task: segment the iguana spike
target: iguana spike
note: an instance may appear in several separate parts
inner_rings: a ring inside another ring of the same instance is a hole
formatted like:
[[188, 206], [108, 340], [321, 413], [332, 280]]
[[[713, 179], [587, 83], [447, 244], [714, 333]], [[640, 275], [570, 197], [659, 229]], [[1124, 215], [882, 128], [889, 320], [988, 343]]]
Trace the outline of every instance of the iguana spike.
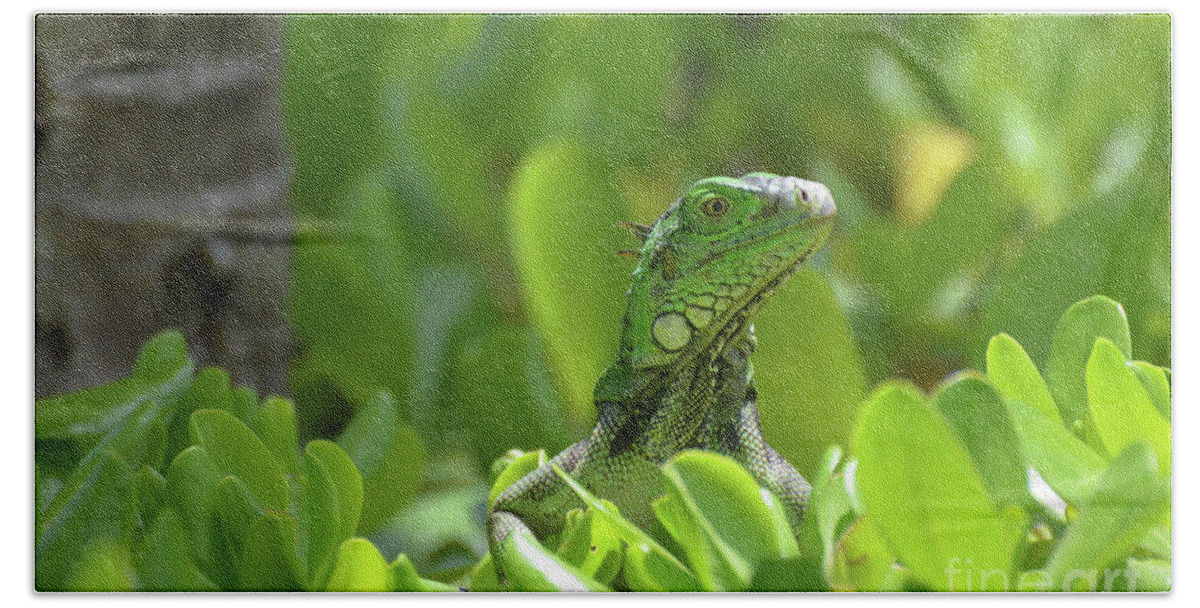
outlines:
[[639, 258], [641, 253], [637, 250], [631, 249], [623, 249], [616, 252], [618, 256], [633, 258]]
[[630, 233], [637, 237], [644, 243], [649, 237], [652, 230], [652, 227], [634, 222], [627, 222], [620, 222], [615, 225], [616, 227], [629, 229]]

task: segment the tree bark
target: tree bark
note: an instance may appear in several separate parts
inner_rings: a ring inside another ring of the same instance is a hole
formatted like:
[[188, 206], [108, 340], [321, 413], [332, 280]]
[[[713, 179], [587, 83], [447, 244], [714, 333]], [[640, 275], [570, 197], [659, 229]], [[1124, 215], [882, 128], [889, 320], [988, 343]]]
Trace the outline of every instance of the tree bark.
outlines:
[[285, 393], [292, 342], [286, 317], [291, 237], [295, 224], [286, 197], [290, 174], [280, 114], [283, 64], [280, 17], [207, 15], [38, 15], [35, 24], [35, 394], [40, 397], [114, 380], [127, 374], [140, 347], [153, 333], [173, 327], [184, 331], [194, 362], [226, 367], [233, 379], [263, 392]]

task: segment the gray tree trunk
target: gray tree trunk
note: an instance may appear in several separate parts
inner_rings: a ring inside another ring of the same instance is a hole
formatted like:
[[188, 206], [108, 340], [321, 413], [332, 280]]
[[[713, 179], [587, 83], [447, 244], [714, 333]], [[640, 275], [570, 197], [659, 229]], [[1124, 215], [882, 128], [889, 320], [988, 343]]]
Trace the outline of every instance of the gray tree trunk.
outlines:
[[158, 15], [38, 15], [35, 24], [36, 115], [35, 224], [35, 393], [39, 397], [94, 385], [126, 375], [142, 343], [160, 329], [182, 329], [195, 362], [225, 366], [235, 380], [264, 392], [285, 392], [291, 344], [286, 315], [292, 218], [286, 197], [289, 171], [280, 116], [282, 73], [281, 18], [273, 16]]

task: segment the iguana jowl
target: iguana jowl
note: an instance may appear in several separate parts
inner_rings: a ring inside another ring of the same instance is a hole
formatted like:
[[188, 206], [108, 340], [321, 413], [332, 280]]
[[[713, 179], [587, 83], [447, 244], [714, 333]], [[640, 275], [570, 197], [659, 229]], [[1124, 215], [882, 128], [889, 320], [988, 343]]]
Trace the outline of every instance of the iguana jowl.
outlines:
[[[762, 301], [820, 247], [831, 230], [837, 212], [830, 191], [821, 183], [764, 173], [751, 173], [740, 178], [714, 177], [698, 181], [651, 226], [627, 225], [644, 240], [629, 291], [618, 360], [603, 373], [594, 392], [599, 420], [592, 433], [551, 460], [595, 494], [616, 503], [622, 514], [645, 529], [654, 521], [649, 502], [662, 494], [659, 466], [683, 449], [705, 449], [730, 456], [748, 469], [759, 483], [781, 498], [794, 532], [798, 531], [810, 486], [794, 467], [765, 442], [760, 424], [750, 356], [756, 345], [751, 318]], [[503, 577], [503, 543], [510, 534], [528, 529], [541, 539], [561, 531], [567, 511], [584, 504], [547, 464], [518, 480], [497, 497], [488, 516], [489, 540], [497, 568]]]

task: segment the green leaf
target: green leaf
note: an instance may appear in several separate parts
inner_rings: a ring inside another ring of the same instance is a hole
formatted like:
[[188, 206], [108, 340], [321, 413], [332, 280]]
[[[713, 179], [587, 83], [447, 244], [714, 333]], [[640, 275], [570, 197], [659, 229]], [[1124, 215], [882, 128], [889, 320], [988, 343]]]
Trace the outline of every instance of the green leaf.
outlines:
[[109, 539], [102, 539], [89, 543], [79, 557], [64, 590], [71, 591], [111, 592], [120, 591], [130, 591], [132, 587], [129, 568], [130, 557], [128, 547], [122, 543], [116, 543]]
[[390, 519], [417, 494], [426, 460], [426, 454], [419, 439], [411, 428], [400, 425], [396, 403], [387, 392], [379, 392], [371, 400], [352, 420], [339, 440], [339, 445], [351, 458], [361, 474], [363, 487], [363, 496], [357, 531], [361, 535], [372, 533]]
[[579, 569], [581, 573], [598, 582], [607, 585], [613, 581], [620, 569], [623, 546], [617, 534], [606, 526], [603, 521], [594, 517], [594, 512], [589, 509], [573, 509], [566, 515], [566, 521], [556, 553], [563, 560]]
[[297, 530], [295, 521], [291, 517], [281, 513], [267, 512], [258, 518], [253, 524], [247, 539], [240, 572], [241, 578], [241, 589], [245, 591], [301, 591], [305, 589], [304, 569], [296, 553]]
[[1052, 416], [1020, 400], [1006, 400], [1006, 406], [1020, 441], [1022, 452], [1030, 464], [1057, 493], [1072, 505], [1082, 504], [1091, 493], [1106, 465], [1105, 460], [1075, 435], [1061, 425], [1057, 413]]
[[605, 524], [618, 535], [626, 545], [623, 570], [626, 581], [632, 589], [640, 591], [677, 591], [700, 590], [699, 581], [679, 560], [646, 533], [620, 515], [615, 506], [608, 502], [596, 498], [556, 464], [554, 470]]
[[678, 516], [664, 517], [664, 502], [655, 502], [656, 513], [683, 550], [703, 589], [717, 591], [747, 590], [758, 562], [798, 556], [799, 550], [781, 504], [770, 492], [760, 487], [743, 467], [728, 457], [709, 452], [689, 450], [676, 455], [662, 468], [668, 486], [667, 502]]
[[189, 424], [191, 412], [202, 409], [221, 409], [237, 415], [234, 394], [228, 373], [223, 369], [215, 367], [205, 367], [196, 374], [190, 386], [181, 394], [168, 431], [168, 451], [176, 455], [191, 444]]
[[1056, 588], [1077, 589], [1076, 584], [1088, 584], [1091, 577], [1128, 553], [1170, 507], [1171, 491], [1169, 478], [1161, 477], [1153, 454], [1144, 443], [1139, 442], [1131, 445], [1118, 455], [1097, 485], [1095, 493], [1079, 508], [1079, 513], [1049, 559], [1045, 568]]
[[338, 548], [348, 535], [339, 534], [342, 529], [341, 512], [338, 493], [330, 474], [318, 460], [306, 454], [305, 459], [306, 472], [299, 485], [299, 504], [297, 522], [299, 545], [306, 548], [306, 559], [309, 590], [324, 590]]
[[119, 456], [108, 449], [89, 458], [90, 463], [75, 472], [45, 511], [36, 531], [35, 540], [35, 588], [40, 591], [65, 590], [71, 583], [72, 572], [80, 556], [92, 541], [127, 541], [132, 529], [136, 511], [133, 477]]
[[296, 416], [292, 403], [288, 400], [277, 397], [270, 397], [263, 401], [251, 423], [252, 429], [287, 474], [296, 475], [300, 472], [297, 435]]
[[1073, 305], [1063, 314], [1053, 334], [1050, 355], [1046, 367], [1046, 382], [1065, 423], [1072, 429], [1079, 424], [1084, 441], [1095, 448], [1099, 447], [1099, 439], [1089, 414], [1085, 369], [1097, 338], [1107, 338], [1128, 360], [1130, 353], [1130, 335], [1124, 309], [1116, 302], [1104, 296], [1094, 296]]
[[546, 460], [545, 450], [538, 450], [533, 452], [524, 453], [510, 462], [496, 478], [489, 492], [488, 501], [489, 507], [493, 504], [496, 498], [510, 485], [534, 470], [545, 464]]
[[1160, 525], [1152, 528], [1141, 540], [1138, 546], [1139, 550], [1144, 552], [1149, 557], [1159, 558], [1170, 561], [1172, 554], [1172, 544], [1171, 533], [1169, 527], [1165, 525]]
[[218, 591], [218, 587], [196, 566], [194, 559], [195, 548], [190, 534], [174, 509], [169, 506], [164, 508], [149, 529], [142, 555], [137, 564], [137, 570], [140, 586], [139, 590], [155, 592], [168, 591]]
[[470, 590], [474, 592], [495, 592], [500, 591], [499, 580], [492, 559], [492, 555], [489, 550], [475, 566], [472, 570], [470, 576]]
[[305, 449], [306, 488], [301, 527], [307, 537], [309, 578], [314, 588], [322, 588], [339, 545], [355, 533], [362, 506], [363, 492], [361, 479], [352, 461], [336, 444], [322, 440], [309, 442]]
[[1132, 361], [1131, 365], [1143, 387], [1146, 391], [1155, 407], [1164, 419], [1170, 422], [1171, 418], [1171, 388], [1166, 369], [1142, 361]]
[[326, 587], [326, 591], [353, 592], [379, 592], [393, 590], [388, 564], [379, 551], [370, 541], [362, 538], [349, 538], [338, 547], [336, 559]]
[[168, 469], [166, 477], [166, 504], [177, 512], [181, 524], [190, 536], [190, 545], [193, 549], [192, 560], [205, 577], [222, 589], [231, 590], [237, 588], [237, 572], [232, 566], [235, 557], [231, 554], [218, 528], [216, 506], [218, 484], [223, 476], [204, 449], [198, 446], [192, 446], [181, 452], [172, 462]]
[[748, 590], [754, 592], [800, 592], [829, 591], [823, 572], [808, 558], [793, 557], [783, 559], [769, 560], [762, 562], [755, 571]]
[[1058, 408], [1050, 394], [1045, 382], [1032, 361], [1018, 342], [1006, 334], [998, 334], [990, 340], [987, 350], [987, 378], [1006, 400], [1020, 400], [1036, 408], [1043, 413], [1057, 421], [1061, 420]]
[[195, 411], [190, 418], [190, 433], [195, 444], [203, 447], [214, 465], [224, 474], [237, 476], [245, 482], [257, 502], [264, 507], [282, 511], [287, 510], [289, 502], [289, 491], [283, 468], [262, 442], [244, 423], [228, 412], [212, 409]]
[[349, 457], [337, 444], [323, 440], [317, 440], [309, 443], [305, 448], [306, 464], [310, 461], [320, 464], [328, 474], [337, 492], [340, 513], [334, 514], [340, 523], [340, 533], [343, 539], [352, 536], [357, 527], [364, 499], [363, 484], [359, 472], [354, 463]]
[[246, 540], [255, 521], [263, 514], [263, 510], [257, 505], [242, 479], [232, 476], [226, 476], [218, 482], [217, 487], [215, 506], [220, 531], [233, 562], [231, 565], [236, 572], [241, 570], [241, 558], [245, 551]]
[[439, 366], [449, 377], [430, 389], [437, 392], [429, 398], [430, 417], [448, 420], [447, 412], [453, 411], [455, 432], [482, 461], [494, 458], [514, 446], [539, 446], [555, 452], [569, 446], [572, 436], [584, 433], [582, 428], [569, 429], [563, 403], [551, 370], [547, 366], [547, 353], [533, 325], [497, 321], [497, 309], [478, 303], [469, 314], [464, 315], [447, 338], [448, 359]]
[[591, 579], [570, 564], [566, 563], [553, 553], [549, 551], [527, 530], [519, 530], [509, 535], [496, 549], [502, 557], [505, 577], [510, 589], [516, 591], [562, 591], [575, 592], [608, 590], [605, 586]]
[[[811, 470], [817, 463], [825, 446], [832, 444], [847, 445], [854, 420], [867, 388], [862, 359], [850, 327], [827, 279], [813, 268], [802, 268], [764, 304], [754, 326], [760, 343], [754, 358], [755, 378], [759, 396], [758, 403], [766, 440], [801, 471]], [[803, 311], [803, 322], [797, 322], [797, 311]]]
[[1090, 413], [1101, 441], [1110, 454], [1120, 453], [1135, 442], [1143, 441], [1153, 449], [1158, 459], [1160, 473], [1168, 474], [1171, 469], [1171, 424], [1161, 416], [1135, 373], [1135, 368], [1127, 363], [1125, 355], [1107, 339], [1098, 338], [1086, 366], [1086, 380]]
[[1170, 561], [1157, 559], [1128, 559], [1123, 573], [1127, 586], [1123, 589], [1114, 585], [1113, 591], [1131, 591], [1170, 592], [1172, 587], [1172, 565]]
[[938, 390], [933, 399], [933, 405], [949, 424], [970, 455], [988, 490], [994, 504], [998, 506], [1014, 505], [1024, 507], [1032, 503], [1027, 487], [1026, 464], [1020, 448], [1020, 444], [1003, 399], [982, 377], [973, 372], [965, 372], [958, 375]]
[[865, 515], [850, 525], [838, 540], [832, 553], [830, 562], [827, 570], [829, 583], [832, 588], [841, 591], [884, 591], [885, 580], [892, 570], [893, 555], [879, 529], [871, 520], [870, 515]]
[[[131, 533], [137, 506], [133, 473], [144, 464], [160, 466], [164, 449], [164, 418], [190, 383], [192, 369], [179, 334], [168, 332], [151, 339], [143, 348], [130, 378], [123, 380], [116, 391], [110, 386], [39, 401], [35, 406], [35, 438], [64, 440], [67, 445], [76, 442], [87, 451], [35, 515], [35, 584], [42, 588], [61, 588], [69, 574], [67, 563], [80, 553], [90, 540], [104, 538], [125, 538]], [[34, 455], [39, 461], [43, 456], [37, 450]]]
[[670, 493], [652, 503], [657, 520], [672, 538], [678, 543], [690, 569], [694, 572], [702, 590], [709, 591], [744, 591], [748, 586], [752, 570], [750, 566], [730, 549], [724, 546], [711, 530], [706, 530], [703, 525], [682, 501]]
[[[284, 20], [283, 112], [294, 170], [289, 196], [299, 220], [293, 247], [289, 320], [305, 354], [293, 362], [293, 396], [303, 404], [326, 382], [356, 405], [364, 404], [380, 386], [402, 396], [410, 393], [415, 338], [413, 308], [414, 273], [409, 241], [415, 231], [396, 214], [402, 207], [387, 168], [397, 155], [389, 136], [392, 125], [410, 112], [397, 113], [391, 104], [403, 89], [386, 75], [411, 61], [396, 56], [405, 17], [293, 15]], [[301, 418], [303, 437], [327, 434], [329, 420]]]
[[[482, 481], [463, 485], [433, 489], [421, 495], [387, 523], [378, 533], [382, 537], [393, 538], [402, 543], [406, 554], [424, 571], [437, 572], [460, 567], [488, 551], [488, 541], [482, 520], [485, 512], [480, 508], [485, 504], [487, 488]], [[458, 469], [475, 464], [470, 461], [447, 461], [448, 465]]]
[[912, 386], [893, 384], [877, 390], [864, 406], [858, 421], [853, 446], [859, 462], [856, 474], [857, 489], [869, 517], [876, 523], [891, 549], [922, 583], [936, 590], [964, 589], [947, 575], [947, 569], [968, 564], [977, 571], [1009, 571], [1022, 534], [1023, 517], [1016, 509], [999, 512], [970, 456], [943, 419], [926, 402]]
[[420, 577], [408, 556], [401, 553], [388, 567], [388, 573], [390, 582], [389, 586], [390, 590], [404, 592], [457, 592], [459, 588], [440, 582], [427, 579]]
[[173, 330], [161, 332], [152, 337], [140, 350], [132, 371], [133, 376], [155, 381], [162, 382], [174, 377], [181, 370], [190, 366], [190, 361], [186, 352], [186, 345], [182, 333]]
[[818, 572], [823, 573], [829, 563], [834, 545], [840, 533], [839, 526], [853, 511], [853, 505], [842, 474], [836, 470], [842, 457], [841, 447], [835, 445], [828, 448], [810, 480], [812, 487], [799, 535], [799, 547], [802, 556], [811, 561]]
[[134, 480], [135, 495], [137, 496], [137, 502], [138, 518], [144, 527], [148, 527], [156, 518], [159, 510], [164, 504], [166, 492], [166, 479], [154, 469], [147, 465], [142, 467], [138, 472]]
[[[591, 419], [593, 410], [593, 389], [599, 376], [615, 356], [629, 265], [615, 254], [618, 250], [632, 246], [628, 235], [614, 228], [615, 223], [632, 218], [624, 217], [620, 194], [613, 189], [613, 176], [604, 173], [594, 151], [573, 140], [551, 139], [527, 153], [511, 182], [508, 208], [513, 252], [529, 315], [543, 339], [553, 369], [574, 421]], [[587, 269], [587, 280], [581, 280], [580, 269]]]

